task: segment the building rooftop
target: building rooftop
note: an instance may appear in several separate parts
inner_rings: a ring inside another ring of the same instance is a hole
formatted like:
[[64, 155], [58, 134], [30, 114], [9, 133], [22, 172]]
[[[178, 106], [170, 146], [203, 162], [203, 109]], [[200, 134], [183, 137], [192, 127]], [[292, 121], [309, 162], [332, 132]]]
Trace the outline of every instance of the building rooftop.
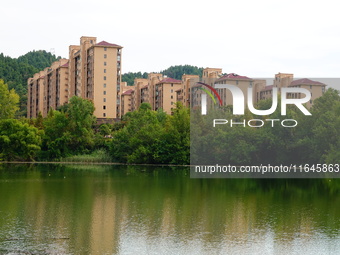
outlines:
[[69, 66], [69, 62], [66, 63], [60, 67], [68, 67]]
[[128, 90], [122, 93], [122, 95], [131, 95], [131, 94], [133, 91], [133, 89], [129, 89], [131, 90]]
[[249, 80], [250, 78], [246, 76], [241, 76], [234, 73], [230, 73], [230, 74], [225, 75], [218, 79], [217, 81], [227, 79], [236, 79], [234, 80], [239, 79], [244, 79]]
[[120, 47], [121, 49], [122, 46], [116, 44], [112, 44], [105, 41], [102, 41], [98, 43], [97, 42], [96, 46], [101, 46], [116, 47]]
[[326, 85], [322, 83], [317, 81], [313, 81], [309, 79], [305, 78], [304, 79], [300, 79], [292, 81], [290, 85], [290, 86], [301, 85], [305, 84], [308, 85]]
[[261, 91], [265, 91], [272, 90], [273, 89], [273, 85], [268, 85]]
[[157, 84], [168, 83], [182, 83], [182, 81], [181, 80], [177, 80], [172, 78], [166, 78], [164, 79], [157, 83]]

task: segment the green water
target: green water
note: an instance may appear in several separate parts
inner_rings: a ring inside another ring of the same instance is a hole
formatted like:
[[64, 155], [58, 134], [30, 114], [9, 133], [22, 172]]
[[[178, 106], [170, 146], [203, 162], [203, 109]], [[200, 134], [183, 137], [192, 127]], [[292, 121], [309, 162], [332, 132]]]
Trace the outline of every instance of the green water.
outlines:
[[190, 179], [189, 169], [183, 168], [158, 167], [69, 165], [10, 165], [2, 164], [0, 168], [0, 254], [243, 254], [340, 254], [340, 180], [291, 180], [227, 179]]

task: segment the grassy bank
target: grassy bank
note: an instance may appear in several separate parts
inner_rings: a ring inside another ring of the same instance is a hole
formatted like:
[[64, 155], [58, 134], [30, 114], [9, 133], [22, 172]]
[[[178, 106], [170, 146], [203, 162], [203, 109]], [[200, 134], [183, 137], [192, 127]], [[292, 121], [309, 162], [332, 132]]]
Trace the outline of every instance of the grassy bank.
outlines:
[[60, 158], [59, 162], [76, 162], [91, 163], [95, 163], [112, 162], [112, 160], [110, 156], [105, 150], [101, 149], [95, 151], [90, 154], [76, 155], [68, 157]]

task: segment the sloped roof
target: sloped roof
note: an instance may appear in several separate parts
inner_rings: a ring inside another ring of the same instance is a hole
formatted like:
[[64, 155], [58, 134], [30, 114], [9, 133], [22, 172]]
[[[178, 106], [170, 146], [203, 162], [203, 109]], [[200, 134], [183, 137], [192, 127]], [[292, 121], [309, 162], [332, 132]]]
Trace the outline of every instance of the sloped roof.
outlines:
[[290, 86], [300, 85], [304, 84], [309, 85], [326, 85], [322, 83], [317, 81], [313, 81], [309, 79], [305, 78], [304, 78], [302, 79], [295, 80], [291, 82]]
[[131, 95], [131, 94], [133, 91], [133, 89], [130, 89], [122, 93], [122, 95]]
[[111, 47], [109, 46], [114, 47], [120, 47], [121, 49], [122, 46], [115, 44], [109, 43], [105, 41], [102, 41], [98, 43], [97, 42], [96, 46], [107, 46]]
[[272, 90], [273, 89], [273, 85], [268, 85], [261, 91], [265, 91]]
[[242, 79], [246, 79], [246, 80], [250, 79], [249, 77], [245, 76], [241, 76], [234, 73], [230, 73], [230, 74], [225, 75], [218, 79], [217, 81], [227, 79], [236, 79], [234, 80]]
[[168, 83], [182, 83], [182, 81], [181, 80], [177, 80], [172, 78], [166, 78], [164, 79], [157, 83], [157, 84]]

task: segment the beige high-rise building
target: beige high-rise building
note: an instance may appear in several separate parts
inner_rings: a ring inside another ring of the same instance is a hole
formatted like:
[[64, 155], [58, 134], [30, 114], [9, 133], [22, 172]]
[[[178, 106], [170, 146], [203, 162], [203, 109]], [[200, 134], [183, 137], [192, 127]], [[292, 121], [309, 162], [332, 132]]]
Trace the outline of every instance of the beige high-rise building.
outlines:
[[185, 74], [183, 75], [182, 76], [182, 87], [180, 91], [177, 91], [179, 98], [183, 97], [182, 98], [182, 99], [178, 101], [181, 101], [184, 107], [190, 107], [190, 89], [192, 85], [200, 81], [200, 77], [197, 75], [189, 75]]
[[[121, 70], [121, 65], [122, 47], [116, 44], [113, 44], [103, 41], [96, 43], [96, 37], [86, 37], [84, 36], [80, 38], [80, 45], [73, 45], [69, 46], [69, 59], [60, 60], [58, 63], [53, 63], [52, 66], [44, 70], [45, 74], [43, 116], [46, 116], [49, 109], [55, 109], [59, 106], [67, 102], [73, 96], [77, 96], [90, 100], [94, 103], [95, 109], [94, 115], [99, 119], [116, 119], [121, 117], [120, 100]], [[29, 91], [33, 92], [29, 96], [29, 104], [28, 117], [35, 117], [37, 112], [36, 101], [33, 103], [34, 98], [30, 96], [34, 94], [34, 84], [35, 76], [28, 80]]]
[[[311, 95], [311, 100], [305, 104], [309, 109], [313, 104], [315, 99], [322, 96], [326, 89], [326, 84], [308, 79], [304, 78], [304, 79], [293, 80], [293, 74], [285, 74], [279, 73], [275, 75], [274, 85], [269, 85], [264, 87], [260, 92], [260, 100], [268, 99], [272, 99], [273, 95], [272, 91], [274, 87], [278, 88], [278, 93], [280, 93], [282, 88], [287, 87], [305, 88], [310, 91]], [[302, 98], [305, 96], [300, 93], [288, 93], [287, 98]]]
[[155, 108], [154, 110], [162, 109], [168, 114], [172, 114], [174, 108], [176, 103], [176, 93], [175, 91], [181, 88], [182, 82], [182, 81], [171, 78], [166, 78], [161, 81], [155, 85]]
[[44, 105], [43, 116], [46, 116], [50, 109], [56, 109], [61, 106], [68, 101], [68, 59], [60, 59], [62, 60], [52, 63], [51, 67], [45, 69], [44, 99]]
[[46, 68], [38, 73], [34, 74], [33, 78], [28, 78], [28, 99], [27, 118], [36, 118], [40, 112], [43, 116], [47, 116], [48, 111], [51, 109], [56, 109], [68, 101], [68, 59], [61, 59], [52, 63], [51, 67]]
[[128, 89], [130, 90], [127, 90], [121, 94], [121, 116], [124, 116], [127, 112], [131, 112], [132, 110], [132, 94], [134, 90], [132, 89]]
[[[311, 99], [306, 104], [306, 105], [309, 109], [313, 104], [315, 99], [319, 98], [320, 97], [324, 94], [326, 89], [326, 85], [323, 83], [304, 78], [305, 79], [300, 79], [292, 81], [288, 87], [304, 88], [305, 89], [309, 90], [311, 94]], [[287, 95], [287, 97], [292, 98], [304, 98], [305, 96], [300, 93], [291, 93]]]
[[134, 90], [132, 93], [132, 104], [131, 111], [135, 111], [136, 110], [140, 107], [141, 101], [141, 88], [147, 86], [148, 84], [148, 80], [146, 79], [140, 78], [136, 78], [134, 81]]
[[28, 79], [28, 86], [27, 115], [28, 118], [35, 118], [38, 116], [39, 112], [43, 115], [44, 107], [44, 83], [45, 73], [46, 72], [42, 71], [38, 73], [37, 73], [31, 78]]
[[163, 80], [163, 75], [159, 73], [149, 73], [148, 76], [148, 88], [149, 102], [153, 110], [154, 108], [155, 110], [155, 96], [156, 90], [155, 92], [156, 86], [156, 84]]
[[[246, 98], [248, 93], [248, 88], [253, 88], [254, 83], [254, 79], [249, 78], [246, 76], [242, 76], [232, 73], [224, 76], [215, 81], [215, 84], [223, 84], [234, 85], [241, 89]], [[224, 106], [229, 105], [233, 105], [233, 97], [230, 91], [231, 90], [223, 89], [216, 89], [220, 96]], [[256, 95], [254, 92], [253, 95], [253, 103], [254, 101], [254, 96], [256, 99]], [[246, 104], [246, 100], [245, 101], [245, 106]]]
[[278, 92], [281, 92], [281, 88], [284, 87], [288, 87], [291, 83], [293, 80], [293, 76], [295, 75], [288, 73], [280, 73], [280, 72], [277, 74], [275, 74], [275, 78], [274, 80], [273, 87], [274, 87], [278, 88]]

